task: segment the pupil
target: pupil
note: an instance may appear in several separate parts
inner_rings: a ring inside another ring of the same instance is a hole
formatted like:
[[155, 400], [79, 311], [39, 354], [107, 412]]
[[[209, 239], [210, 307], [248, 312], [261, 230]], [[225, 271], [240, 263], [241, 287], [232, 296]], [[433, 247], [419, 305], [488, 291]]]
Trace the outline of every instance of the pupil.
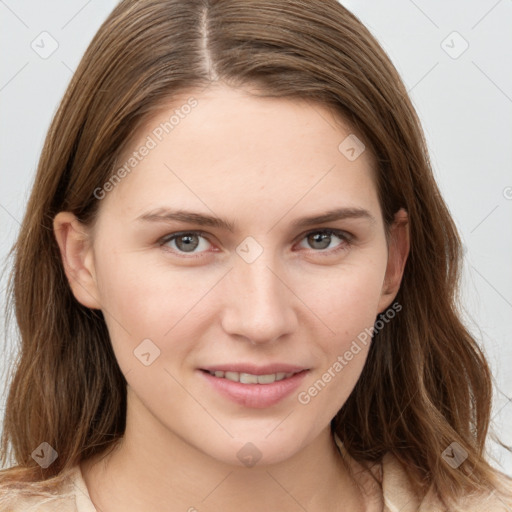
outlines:
[[313, 240], [313, 244], [318, 242], [322, 244], [322, 246], [320, 247], [315, 247], [322, 249], [326, 248], [329, 244], [329, 240], [330, 236], [328, 233], [317, 233], [312, 236]]
[[[182, 243], [182, 241], [185, 241], [185, 247], [191, 250], [192, 251], [197, 247], [198, 243], [196, 241], [195, 245], [192, 239], [196, 236], [194, 235], [183, 235], [176, 240]], [[177, 243], [178, 247], [180, 246], [179, 242], [178, 244]], [[182, 247], [179, 248], [182, 249]]]

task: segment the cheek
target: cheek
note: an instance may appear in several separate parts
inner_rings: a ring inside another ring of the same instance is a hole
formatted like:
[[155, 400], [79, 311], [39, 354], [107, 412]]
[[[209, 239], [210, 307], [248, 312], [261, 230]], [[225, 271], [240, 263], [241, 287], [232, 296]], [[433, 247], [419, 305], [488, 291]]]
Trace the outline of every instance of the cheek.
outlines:
[[319, 279], [309, 279], [307, 283], [302, 286], [301, 291], [312, 306], [313, 311], [318, 312], [318, 315], [329, 329], [327, 341], [326, 351], [340, 350], [366, 328], [372, 327], [377, 317], [385, 271], [386, 261], [384, 252], [384, 258], [362, 258], [356, 263], [342, 266]]
[[297, 394], [297, 403], [314, 410], [319, 423], [329, 421], [342, 407], [356, 384], [363, 369], [371, 342], [373, 328], [377, 315], [385, 269], [386, 259], [368, 260], [364, 264], [344, 267], [336, 278], [320, 283], [324, 293], [320, 293], [319, 283], [309, 297], [314, 300], [314, 310], [329, 329], [326, 335], [316, 337], [317, 350], [319, 354], [319, 363], [311, 377], [306, 381]]
[[129, 330], [144, 334], [155, 333], [162, 335], [195, 304], [214, 282], [213, 276], [201, 279], [194, 275], [194, 269], [180, 268], [172, 269], [161, 260], [155, 261], [151, 254], [141, 251], [125, 252], [106, 249], [99, 257], [96, 268], [99, 292], [102, 305], [106, 310]]
[[[155, 267], [148, 264], [143, 253], [122, 253], [113, 251], [105, 252], [99, 257], [96, 272], [102, 309], [116, 356], [123, 371], [140, 366], [134, 355], [143, 341], [151, 352], [162, 355], [172, 344], [172, 352], [178, 361], [190, 347], [182, 341], [188, 337], [186, 330], [191, 328], [190, 317], [197, 314], [196, 308], [201, 299], [215, 283], [215, 275], [205, 279], [191, 278], [191, 274], [181, 269], [170, 273], [169, 268]], [[159, 358], [158, 364], [162, 363], [164, 358]], [[149, 339], [154, 345], [148, 344]]]

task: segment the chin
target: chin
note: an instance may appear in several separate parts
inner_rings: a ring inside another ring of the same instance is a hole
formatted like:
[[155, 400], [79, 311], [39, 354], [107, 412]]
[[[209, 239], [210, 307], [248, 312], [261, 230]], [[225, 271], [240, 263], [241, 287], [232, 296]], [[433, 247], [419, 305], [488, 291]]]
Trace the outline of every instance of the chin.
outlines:
[[265, 429], [254, 435], [249, 434], [242, 436], [231, 438], [215, 445], [211, 445], [203, 452], [213, 458], [226, 464], [250, 468], [274, 465], [285, 461], [293, 457], [301, 448], [304, 444], [306, 440], [301, 438], [296, 432], [284, 431], [276, 431], [268, 435], [269, 430]]

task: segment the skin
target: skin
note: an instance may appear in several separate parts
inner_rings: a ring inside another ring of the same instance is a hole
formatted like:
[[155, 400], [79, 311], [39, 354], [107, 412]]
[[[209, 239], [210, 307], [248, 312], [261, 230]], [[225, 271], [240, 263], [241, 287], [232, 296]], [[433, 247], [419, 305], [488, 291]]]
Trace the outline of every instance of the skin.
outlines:
[[[103, 311], [119, 365], [128, 382], [127, 428], [122, 442], [111, 455], [82, 462], [82, 473], [95, 506], [105, 512], [146, 510], [253, 511], [278, 506], [280, 511], [367, 510], [364, 499], [341, 459], [330, 434], [329, 423], [347, 399], [362, 372], [369, 346], [365, 346], [308, 404], [301, 404], [296, 396], [317, 381], [350, 346], [353, 340], [392, 304], [398, 290], [409, 248], [407, 214], [402, 210], [396, 215], [388, 245], [374, 179], [373, 160], [368, 150], [351, 162], [337, 147], [352, 131], [326, 107], [294, 99], [258, 98], [249, 92], [218, 84], [194, 95], [199, 104], [118, 184], [102, 198], [95, 226], [82, 226], [70, 212], [59, 212], [53, 223], [67, 277], [76, 299], [85, 306]], [[276, 361], [295, 364], [310, 369], [298, 390], [271, 407], [256, 409], [235, 403], [216, 392], [197, 371], [207, 365], [242, 361], [261, 365]], [[219, 228], [180, 222], [141, 222], [136, 217], [158, 207], [178, 207], [220, 217], [238, 225], [233, 233]], [[292, 226], [293, 220], [339, 207], [364, 208], [375, 219], [344, 219], [297, 229]], [[145, 142], [147, 136], [193, 93], [166, 106], [142, 128], [120, 160], [121, 164]], [[149, 337], [161, 353], [148, 367], [133, 355], [137, 345]], [[192, 258], [181, 238], [159, 246], [158, 240], [168, 234], [195, 230], [206, 234], [193, 239]], [[263, 250], [259, 257], [249, 264], [235, 250], [250, 235]], [[244, 466], [236, 454], [249, 441], [256, 447], [262, 458], [252, 467]], [[352, 234], [351, 244], [333, 234], [323, 245], [310, 236], [328, 227]]]

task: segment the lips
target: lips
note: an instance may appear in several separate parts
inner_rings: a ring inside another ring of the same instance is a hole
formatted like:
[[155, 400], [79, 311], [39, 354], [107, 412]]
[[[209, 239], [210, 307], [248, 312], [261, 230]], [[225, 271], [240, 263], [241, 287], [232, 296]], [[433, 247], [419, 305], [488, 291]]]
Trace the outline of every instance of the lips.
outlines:
[[258, 366], [251, 364], [222, 364], [199, 369], [200, 373], [217, 392], [244, 407], [263, 408], [276, 404], [296, 389], [309, 369], [303, 367], [285, 364], [274, 364], [262, 366]]

